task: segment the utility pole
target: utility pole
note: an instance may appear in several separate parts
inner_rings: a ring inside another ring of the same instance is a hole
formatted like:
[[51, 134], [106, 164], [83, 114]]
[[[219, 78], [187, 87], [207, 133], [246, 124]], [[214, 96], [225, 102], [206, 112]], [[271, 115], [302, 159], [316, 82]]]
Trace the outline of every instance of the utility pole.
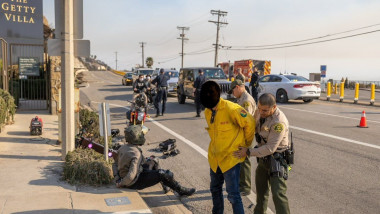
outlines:
[[217, 32], [215, 48], [215, 62], [214, 60], [215, 67], [217, 67], [218, 59], [219, 40], [219, 32], [221, 25], [226, 25], [229, 23], [220, 21], [220, 17], [222, 16], [226, 16], [227, 14], [227, 12], [226, 11], [216, 10], [211, 10], [211, 14], [213, 15], [217, 15], [218, 17], [218, 21], [210, 21], [209, 19], [209, 22], [215, 23], [217, 26]]
[[75, 149], [75, 122], [74, 111], [75, 107], [74, 94], [74, 43], [73, 32], [74, 20], [73, 16], [74, 12], [74, 0], [64, 0], [63, 7], [63, 12], [64, 22], [62, 36], [62, 45], [63, 49], [62, 56], [62, 95], [61, 99], [62, 103], [62, 157], [64, 161], [67, 153]]
[[115, 52], [116, 58], [116, 70], [118, 70], [117, 63], [118, 59], [117, 61], [117, 53], [119, 52]]
[[182, 59], [181, 60], [181, 68], [183, 68], [184, 56], [184, 41], [189, 39], [187, 38], [185, 38], [185, 34], [184, 32], [185, 30], [189, 30], [191, 28], [187, 27], [177, 27], [177, 29], [182, 30], [182, 33], [180, 34], [180, 38], [176, 38], [179, 39], [183, 40], [182, 41], [182, 50], [181, 55]]
[[144, 67], [144, 44], [147, 44], [144, 42], [140, 42], [142, 49], [142, 67]]

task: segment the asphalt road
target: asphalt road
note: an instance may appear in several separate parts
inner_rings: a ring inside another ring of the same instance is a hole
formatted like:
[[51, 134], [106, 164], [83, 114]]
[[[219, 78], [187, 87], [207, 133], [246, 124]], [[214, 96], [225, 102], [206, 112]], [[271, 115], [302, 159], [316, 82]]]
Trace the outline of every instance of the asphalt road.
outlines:
[[[307, 104], [300, 101], [295, 101], [279, 105], [280, 109], [286, 114], [290, 124], [296, 151], [295, 163], [289, 177], [287, 195], [289, 199], [291, 212], [296, 214], [313, 213], [379, 213], [380, 206], [380, 107], [366, 106], [317, 100]], [[186, 186], [198, 188], [196, 194], [188, 198], [182, 198], [170, 197], [170, 200], [156, 195], [152, 196], [145, 192], [145, 199], [155, 213], [171, 213], [164, 206], [180, 202], [189, 210], [194, 213], [211, 213], [212, 205], [209, 187], [210, 180], [207, 153], [209, 137], [205, 129], [206, 125], [204, 118], [195, 118], [195, 107], [192, 100], [187, 100], [184, 105], [178, 104], [176, 97], [169, 97], [167, 105], [167, 112], [164, 117], [153, 118], [145, 124], [151, 131], [146, 135], [148, 144], [143, 147], [145, 156], [153, 155], [162, 156], [152, 150], [161, 142], [169, 138], [175, 138], [181, 153], [176, 156], [160, 160], [161, 167], [171, 169], [180, 183]], [[86, 87], [81, 87], [81, 103], [96, 107], [99, 102], [110, 102], [112, 127], [123, 129], [125, 125], [125, 108], [131, 104], [127, 101], [132, 99], [132, 91], [130, 86], [121, 86], [121, 77], [107, 71], [85, 72]], [[253, 213], [252, 201], [252, 196], [243, 198], [246, 213]], [[366, 111], [368, 128], [358, 128], [362, 110]], [[225, 213], [232, 213], [231, 207], [225, 198]], [[252, 179], [255, 175], [256, 160], [252, 157]], [[270, 196], [269, 207], [274, 212], [274, 205]], [[252, 191], [255, 192], [254, 179]], [[150, 110], [150, 114], [154, 115], [154, 110]]]

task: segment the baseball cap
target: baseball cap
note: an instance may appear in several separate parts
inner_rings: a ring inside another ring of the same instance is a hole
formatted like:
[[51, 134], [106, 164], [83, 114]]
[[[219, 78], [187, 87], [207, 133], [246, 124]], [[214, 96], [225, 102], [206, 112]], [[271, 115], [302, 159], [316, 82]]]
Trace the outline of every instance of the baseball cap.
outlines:
[[237, 79], [239, 80], [235, 80], [231, 83], [230, 90], [229, 89], [228, 94], [232, 94], [233, 90], [237, 85], [242, 86], [240, 85], [244, 85], [244, 84], [241, 80]]

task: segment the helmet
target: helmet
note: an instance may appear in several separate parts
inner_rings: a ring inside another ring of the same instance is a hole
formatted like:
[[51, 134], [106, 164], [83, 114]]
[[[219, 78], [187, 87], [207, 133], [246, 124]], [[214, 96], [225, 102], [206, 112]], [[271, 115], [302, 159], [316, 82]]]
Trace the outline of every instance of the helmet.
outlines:
[[145, 141], [146, 140], [144, 136], [143, 127], [139, 125], [130, 125], [129, 127], [125, 128], [124, 133], [126, 142], [127, 142], [134, 145], [144, 145]]

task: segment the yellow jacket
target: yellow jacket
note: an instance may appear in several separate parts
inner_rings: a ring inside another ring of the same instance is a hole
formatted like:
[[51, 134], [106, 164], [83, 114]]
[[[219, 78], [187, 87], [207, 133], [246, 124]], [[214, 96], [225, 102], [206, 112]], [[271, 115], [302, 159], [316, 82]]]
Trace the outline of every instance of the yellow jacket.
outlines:
[[212, 110], [208, 109], [205, 110], [205, 117], [208, 125], [207, 130], [211, 139], [208, 151], [208, 160], [211, 168], [215, 173], [218, 167], [219, 167], [223, 173], [227, 171], [239, 163], [244, 161], [244, 158], [239, 159], [233, 156], [233, 152], [238, 150], [239, 146], [246, 147], [251, 146], [255, 131], [255, 120], [251, 115], [238, 104], [220, 98], [220, 100], [216, 108], [216, 112], [213, 123], [210, 122], [212, 114]]

